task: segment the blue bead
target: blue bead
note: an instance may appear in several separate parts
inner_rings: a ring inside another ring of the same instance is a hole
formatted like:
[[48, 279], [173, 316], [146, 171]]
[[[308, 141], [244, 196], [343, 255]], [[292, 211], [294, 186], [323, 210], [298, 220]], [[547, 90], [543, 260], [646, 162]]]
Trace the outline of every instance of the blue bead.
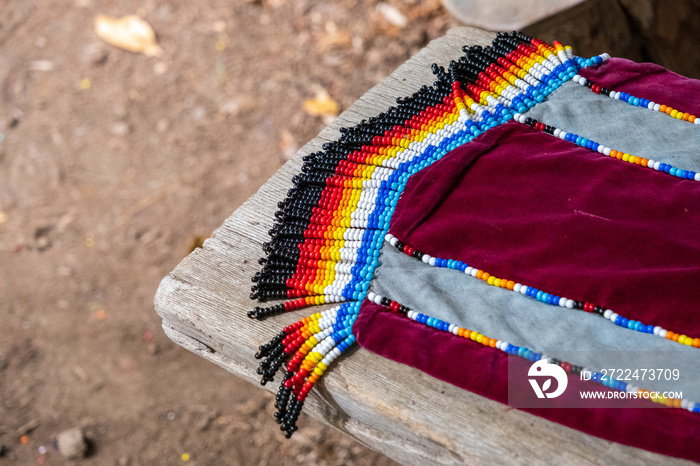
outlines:
[[675, 167], [671, 167], [668, 173], [673, 176], [677, 175], [676, 174], [677, 169]]
[[616, 318], [617, 319], [613, 322], [617, 325], [621, 325], [621, 320], [622, 322], [623, 317], [618, 315]]
[[622, 318], [619, 325], [623, 327], [627, 327], [627, 325], [629, 321], [627, 318]]
[[544, 293], [542, 291], [538, 291], [535, 297], [538, 300], [542, 300], [542, 297]]
[[692, 171], [688, 171], [688, 173], [687, 178], [690, 179], [694, 179], [696, 174], [696, 172]]
[[634, 329], [635, 321], [633, 320], [629, 320], [627, 323], [626, 327], [630, 329]]

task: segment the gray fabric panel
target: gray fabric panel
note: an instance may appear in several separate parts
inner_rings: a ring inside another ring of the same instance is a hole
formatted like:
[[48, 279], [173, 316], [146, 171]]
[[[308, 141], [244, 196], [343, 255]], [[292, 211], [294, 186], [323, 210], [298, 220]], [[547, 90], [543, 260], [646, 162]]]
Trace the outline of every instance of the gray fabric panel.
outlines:
[[[700, 401], [700, 382], [698, 378], [700, 363], [700, 351], [651, 335], [622, 328], [599, 316], [544, 304], [515, 292], [490, 286], [477, 279], [455, 270], [432, 267], [402, 253], [385, 243], [371, 288], [375, 293], [397, 301], [416, 311], [462, 327], [477, 331], [491, 337], [553, 356], [566, 351], [576, 351], [580, 358], [572, 362], [595, 370], [610, 367], [610, 363], [600, 351], [678, 352], [666, 359], [668, 367], [680, 369], [684, 381], [668, 386], [651, 382], [633, 383], [646, 389], [683, 390], [685, 398]], [[647, 356], [640, 352], [640, 360], [648, 360]], [[656, 369], [659, 358], [653, 358]]]
[[536, 105], [524, 114], [543, 123], [557, 127], [565, 131], [574, 133], [617, 150], [671, 164], [678, 168], [700, 172], [700, 125], [674, 119], [665, 114], [634, 106], [593, 92], [577, 83], [567, 82], [553, 93], [543, 102]]

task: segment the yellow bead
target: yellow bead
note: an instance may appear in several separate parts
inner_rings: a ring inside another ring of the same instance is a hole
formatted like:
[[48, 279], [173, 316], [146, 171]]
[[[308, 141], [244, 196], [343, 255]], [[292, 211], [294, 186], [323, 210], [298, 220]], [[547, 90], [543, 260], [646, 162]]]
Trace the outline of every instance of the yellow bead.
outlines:
[[476, 337], [475, 341], [476, 340], [478, 343], [482, 343], [484, 336], [480, 334]]
[[622, 160], [626, 162], [629, 160], [630, 156], [630, 154], [624, 153], [622, 157]]
[[490, 276], [487, 281], [488, 284], [490, 285], [494, 285], [494, 283], [496, 279], [495, 277], [491, 276]]

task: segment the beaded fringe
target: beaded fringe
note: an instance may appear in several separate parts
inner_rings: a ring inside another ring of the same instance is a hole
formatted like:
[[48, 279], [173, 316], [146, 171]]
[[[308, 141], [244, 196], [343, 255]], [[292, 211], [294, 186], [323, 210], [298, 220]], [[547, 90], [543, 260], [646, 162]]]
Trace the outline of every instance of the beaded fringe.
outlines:
[[339, 140], [323, 145], [323, 151], [305, 156], [303, 165], [284, 201], [279, 202], [275, 225], [269, 232], [271, 239], [262, 246], [267, 257], [259, 259], [263, 269], [254, 276], [251, 298], [262, 302], [284, 299], [288, 301], [265, 307], [255, 307], [247, 316], [259, 320], [305, 307], [330, 303], [341, 303], [334, 308], [311, 315], [287, 327], [269, 342], [261, 346], [256, 358], [263, 359], [257, 371], [263, 385], [272, 381], [283, 364], [286, 370], [277, 395], [275, 417], [288, 438], [297, 430], [296, 423], [307, 395], [332, 362], [355, 343], [352, 326], [366, 297], [393, 211], [409, 177], [491, 128], [511, 120], [515, 115], [526, 111], [574, 76], [580, 68], [603, 62], [605, 56], [587, 60], [573, 56], [572, 49], [555, 42], [552, 46], [518, 32], [500, 33], [490, 47], [464, 46], [465, 55], [450, 64], [448, 69], [432, 64], [436, 80], [432, 86], [424, 86], [410, 97], [398, 99], [395, 107], [352, 128], [342, 128]]

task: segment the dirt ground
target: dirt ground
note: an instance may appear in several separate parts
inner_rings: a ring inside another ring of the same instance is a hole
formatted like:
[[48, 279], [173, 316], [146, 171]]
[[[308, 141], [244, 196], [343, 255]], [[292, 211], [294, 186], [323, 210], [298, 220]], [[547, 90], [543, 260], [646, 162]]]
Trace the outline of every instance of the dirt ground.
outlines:
[[[152, 303], [157, 284], [194, 246], [217, 227], [303, 144], [325, 127], [323, 119], [305, 113], [303, 102], [325, 91], [344, 109], [433, 38], [456, 24], [436, 1], [388, 0], [402, 16], [376, 10], [378, 1], [244, 0], [26, 0], [0, 3], [0, 365], [0, 464], [65, 464], [53, 441], [61, 430], [81, 426], [91, 445], [84, 465], [261, 464], [392, 464], [388, 459], [304, 415], [300, 432], [286, 442], [272, 417], [272, 396], [172, 344], [163, 333]], [[96, 14], [137, 14], [152, 25], [164, 53], [158, 58], [127, 52], [102, 42], [92, 29]]]

